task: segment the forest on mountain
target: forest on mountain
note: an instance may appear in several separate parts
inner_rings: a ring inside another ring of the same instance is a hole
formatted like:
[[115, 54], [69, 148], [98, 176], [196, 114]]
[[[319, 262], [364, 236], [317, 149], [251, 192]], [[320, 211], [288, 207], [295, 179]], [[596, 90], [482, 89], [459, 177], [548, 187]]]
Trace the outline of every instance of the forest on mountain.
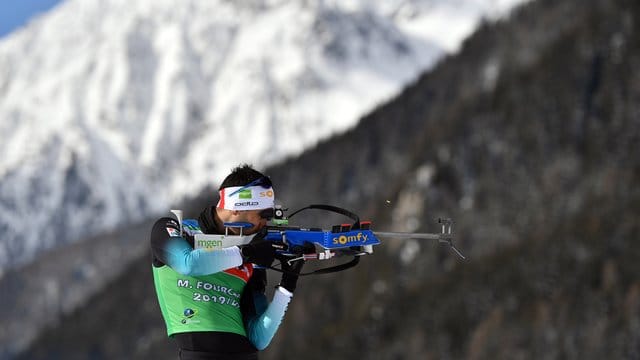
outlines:
[[[319, 144], [313, 149], [267, 170], [276, 186], [280, 201], [292, 210], [316, 202], [346, 207], [373, 221], [374, 230], [438, 232], [437, 217], [445, 216], [453, 218], [456, 245], [468, 258], [460, 259], [447, 247], [428, 242], [387, 240], [355, 268], [335, 274], [302, 278], [283, 324], [270, 347], [260, 357], [264, 359], [460, 359], [565, 359], [640, 358], [640, 245], [640, 157], [637, 150], [640, 133], [640, 2], [629, 0], [537, 0], [516, 11], [509, 20], [484, 25], [464, 43], [459, 53], [448, 57], [397, 96], [363, 118], [356, 128]], [[124, 273], [77, 311], [44, 332], [22, 359], [176, 358], [176, 351], [165, 333], [153, 289], [149, 255], [134, 262]], [[213, 200], [213, 188], [184, 205], [185, 212], [193, 216]], [[302, 223], [319, 221], [317, 216], [302, 218]], [[271, 281], [277, 281], [278, 274], [270, 273]]]

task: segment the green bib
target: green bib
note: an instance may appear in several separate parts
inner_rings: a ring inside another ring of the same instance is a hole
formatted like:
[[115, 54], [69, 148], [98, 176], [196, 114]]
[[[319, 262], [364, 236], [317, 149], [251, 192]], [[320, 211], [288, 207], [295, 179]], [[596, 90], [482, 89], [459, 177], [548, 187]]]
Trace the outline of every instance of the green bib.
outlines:
[[169, 336], [176, 333], [200, 331], [217, 331], [234, 333], [246, 336], [240, 308], [240, 299], [243, 290], [253, 270], [250, 264], [242, 268], [236, 268], [205, 276], [189, 276], [181, 275], [166, 265], [161, 267], [153, 267], [154, 282], [159, 303]]

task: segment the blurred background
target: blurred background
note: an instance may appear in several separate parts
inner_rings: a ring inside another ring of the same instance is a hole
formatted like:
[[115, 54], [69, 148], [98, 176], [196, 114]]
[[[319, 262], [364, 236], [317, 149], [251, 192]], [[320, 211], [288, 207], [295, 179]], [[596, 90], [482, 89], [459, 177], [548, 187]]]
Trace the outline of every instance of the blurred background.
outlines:
[[456, 244], [468, 259], [459, 259], [449, 248], [427, 241], [386, 239], [355, 268], [340, 273], [302, 278], [284, 322], [262, 359], [640, 359], [640, 151], [640, 3], [633, 0], [253, 0], [249, 1], [67, 0], [0, 4], [0, 282], [0, 359], [175, 359], [176, 349], [166, 334], [154, 293], [148, 244], [151, 223], [179, 207], [191, 218], [217, 199], [216, 188], [231, 168], [245, 161], [268, 173], [275, 184], [278, 202], [293, 210], [315, 202], [342, 206], [373, 222], [373, 230], [438, 232], [437, 217], [452, 217]]

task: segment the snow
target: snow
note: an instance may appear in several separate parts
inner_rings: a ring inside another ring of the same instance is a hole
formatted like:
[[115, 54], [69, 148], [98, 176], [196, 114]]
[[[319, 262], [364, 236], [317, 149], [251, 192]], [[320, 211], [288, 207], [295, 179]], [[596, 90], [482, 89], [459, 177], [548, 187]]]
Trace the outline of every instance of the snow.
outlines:
[[[446, 53], [455, 51], [483, 17], [496, 20], [523, 0], [315, 0], [227, 1], [183, 0], [179, 5], [169, 0], [68, 0], [0, 42], [0, 129], [5, 135], [0, 144], [0, 233], [0, 269], [31, 260], [41, 251], [166, 211], [183, 197], [194, 195], [207, 185], [215, 185], [234, 165], [245, 161], [263, 168], [315, 145], [318, 141], [351, 128], [364, 113], [393, 96]], [[488, 85], [499, 69], [488, 68]]]

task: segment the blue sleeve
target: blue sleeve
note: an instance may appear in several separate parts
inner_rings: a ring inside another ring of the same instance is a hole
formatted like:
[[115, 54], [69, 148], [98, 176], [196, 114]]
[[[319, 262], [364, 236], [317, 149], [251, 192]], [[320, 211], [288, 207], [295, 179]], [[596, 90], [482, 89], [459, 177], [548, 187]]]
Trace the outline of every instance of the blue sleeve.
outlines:
[[254, 302], [256, 309], [256, 314], [248, 323], [247, 334], [249, 339], [258, 350], [263, 350], [268, 346], [280, 325], [292, 296], [292, 293], [281, 287], [277, 287], [271, 302], [267, 306], [267, 300], [263, 293], [254, 293]]
[[166, 264], [180, 274], [192, 276], [205, 275], [219, 272], [224, 270], [242, 265], [243, 260], [238, 247], [234, 246], [229, 248], [209, 251], [201, 249], [194, 249], [182, 238], [172, 238], [166, 244], [165, 250]]
[[179, 224], [174, 219], [168, 218], [162, 218], [156, 222], [152, 230], [151, 239], [151, 247], [155, 265], [166, 264], [180, 274], [192, 276], [211, 274], [242, 265], [243, 261], [239, 248], [235, 246], [219, 250], [208, 251], [201, 249], [194, 249], [184, 237], [176, 236], [179, 231]]

